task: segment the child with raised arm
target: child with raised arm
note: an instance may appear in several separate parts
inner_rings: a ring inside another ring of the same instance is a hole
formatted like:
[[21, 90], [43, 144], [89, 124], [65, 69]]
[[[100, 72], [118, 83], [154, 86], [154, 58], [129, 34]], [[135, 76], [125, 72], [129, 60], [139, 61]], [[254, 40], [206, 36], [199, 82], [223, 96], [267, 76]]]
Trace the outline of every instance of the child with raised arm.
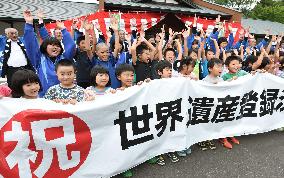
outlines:
[[55, 68], [58, 79], [60, 82], [60, 84], [55, 85], [49, 88], [44, 97], [46, 99], [52, 100], [58, 103], [69, 104], [75, 104], [84, 100], [84, 89], [78, 85], [74, 84], [75, 74], [75, 66], [73, 62], [69, 60], [64, 59], [62, 60], [61, 60], [57, 63]]
[[156, 48], [144, 38], [145, 36], [145, 32], [141, 30], [140, 35], [140, 36], [137, 41], [137, 44], [134, 44], [131, 49], [132, 59], [132, 63], [134, 67], [136, 76], [136, 83], [138, 83], [145, 80], [149, 78], [152, 79], [156, 78], [156, 74], [154, 68], [158, 61], [153, 59], [156, 51]]
[[102, 66], [108, 70], [111, 83], [111, 87], [115, 89], [119, 88], [121, 86], [119, 81], [117, 79], [115, 72], [118, 63], [122, 63], [117, 60], [119, 48], [118, 46], [119, 46], [118, 26], [118, 22], [116, 19], [112, 19], [111, 27], [114, 32], [115, 36], [115, 49], [113, 53], [108, 50], [110, 50], [108, 45], [105, 43], [98, 43], [96, 46], [96, 55], [98, 55], [93, 58], [93, 66], [97, 66], [98, 65]]
[[64, 58], [72, 61], [75, 49], [75, 44], [70, 34], [65, 27], [63, 22], [57, 22], [57, 27], [62, 31], [63, 37], [63, 42], [65, 50], [63, 54], [63, 49], [60, 41], [53, 37], [46, 38], [43, 42], [39, 48], [38, 41], [35, 34], [33, 26], [33, 17], [30, 11], [26, 10], [24, 13], [24, 18], [26, 22], [25, 27], [24, 36], [24, 40], [26, 44], [26, 51], [29, 58], [32, 64], [36, 70], [41, 82], [42, 87], [42, 91], [39, 93], [40, 97], [44, 96], [48, 88], [54, 85], [59, 84], [59, 81], [56, 75], [55, 70], [55, 66], [57, 62]]
[[90, 31], [93, 30], [93, 25], [88, 23], [85, 21], [83, 21], [83, 27], [85, 30], [85, 35], [81, 36], [80, 36], [76, 39], [77, 47], [76, 52], [74, 58], [76, 62], [76, 69], [77, 67], [76, 77], [77, 85], [81, 86], [82, 88], [86, 88], [90, 86], [90, 73], [92, 66], [93, 51], [91, 47], [90, 35]]

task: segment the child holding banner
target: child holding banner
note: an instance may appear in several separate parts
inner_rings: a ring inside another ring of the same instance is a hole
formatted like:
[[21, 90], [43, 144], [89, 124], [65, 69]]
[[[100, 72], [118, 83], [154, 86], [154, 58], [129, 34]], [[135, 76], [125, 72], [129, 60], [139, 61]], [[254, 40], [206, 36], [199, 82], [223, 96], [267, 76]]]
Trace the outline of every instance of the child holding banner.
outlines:
[[221, 82], [225, 81], [220, 77], [223, 70], [223, 64], [221, 60], [217, 58], [213, 58], [208, 61], [208, 67], [209, 75], [208, 75], [202, 80], [209, 83], [216, 84], [220, 82]]
[[[132, 86], [133, 86], [134, 78], [134, 69], [132, 65], [126, 64], [122, 64], [117, 67], [115, 73], [116, 71], [116, 76], [118, 80], [119, 80], [121, 84], [121, 88], [118, 88], [118, 90], [125, 90], [123, 89], [128, 88]], [[128, 170], [123, 173], [123, 177], [131, 177], [133, 176], [133, 172], [130, 168], [130, 170]]]
[[92, 68], [90, 75], [90, 84], [93, 86], [88, 87], [85, 91], [86, 94], [88, 99], [87, 100], [96, 96], [101, 96], [108, 93], [114, 93], [117, 91], [110, 87], [111, 83], [109, 76], [109, 73], [107, 69], [101, 66], [96, 66]]
[[[242, 62], [241, 58], [238, 56], [233, 55], [231, 56], [230, 56], [226, 59], [225, 64], [227, 67], [229, 72], [223, 75], [222, 77], [224, 81], [229, 81], [236, 80], [237, 78], [248, 74], [248, 73], [242, 70], [240, 70], [241, 66], [241, 62]], [[228, 142], [227, 138], [223, 138], [219, 141], [227, 148], [232, 149], [232, 144]], [[230, 137], [230, 139], [233, 143], [238, 144], [240, 144], [239, 140], [233, 137]]]
[[[172, 64], [167, 60], [162, 60], [158, 62], [156, 66], [156, 71], [159, 76], [160, 79], [167, 78], [171, 78], [172, 76]], [[173, 163], [178, 162], [179, 160], [179, 159], [175, 154], [174, 152], [170, 152], [172, 153], [167, 153], [167, 155]], [[161, 155], [159, 156], [158, 157], [157, 164], [161, 165], [165, 165], [165, 161], [162, 155]], [[185, 155], [181, 155], [184, 156], [186, 156], [186, 152]], [[190, 152], [191, 154], [191, 149]]]
[[75, 104], [84, 100], [84, 89], [78, 85], [74, 84], [75, 74], [75, 66], [73, 62], [69, 60], [65, 59], [61, 60], [57, 63], [55, 68], [58, 79], [61, 83], [57, 85], [55, 85], [49, 88], [44, 97], [46, 99], [52, 100], [58, 103], [69, 104]]
[[[220, 76], [222, 72], [223, 64], [221, 60], [217, 58], [213, 58], [209, 60], [207, 65], [208, 65], [209, 76], [208, 74], [203, 80], [204, 81], [209, 83], [216, 84], [224, 81]], [[208, 140], [206, 141], [201, 142], [197, 145], [199, 145], [201, 150], [204, 151], [209, 149], [213, 150], [217, 148], [216, 147], [212, 140]], [[226, 147], [231, 147], [226, 143], [223, 145]]]
[[[279, 68], [277, 74], [277, 76], [283, 78], [284, 80], [284, 54], [281, 55], [283, 56], [280, 56]], [[277, 129], [275, 130], [277, 131], [284, 131], [284, 127], [282, 127]]]
[[249, 74], [246, 71], [242, 70], [240, 70], [241, 66], [241, 62], [242, 62], [241, 58], [238, 56], [230, 56], [226, 59], [225, 63], [226, 67], [227, 67], [229, 72], [225, 74], [222, 76], [223, 80], [233, 80], [238, 79], [236, 78]]
[[[121, 83], [121, 87], [116, 90], [123, 90], [132, 86], [133, 86], [134, 80], [134, 71], [135, 71], [133, 66], [129, 64], [120, 64], [116, 69], [116, 75], [118, 79]], [[124, 178], [125, 177], [132, 177], [133, 175], [133, 174], [132, 170], [128, 170], [123, 173]], [[151, 164], [153, 164], [157, 162], [157, 159], [155, 158], [153, 158], [147, 161], [147, 162]], [[144, 82], [142, 81], [140, 82], [138, 82], [137, 85], [140, 85]], [[146, 78], [145, 82], [149, 82], [151, 80], [147, 79]]]
[[156, 70], [158, 75], [160, 79], [165, 78], [171, 78], [172, 76], [172, 63], [171, 65], [170, 61], [166, 60], [162, 60], [158, 62], [156, 66]]
[[[98, 43], [96, 46], [96, 55], [98, 55], [93, 58], [93, 66], [99, 65], [104, 67], [109, 71], [109, 75], [111, 80], [111, 87], [115, 89], [120, 87], [120, 83], [117, 79], [115, 73], [116, 64], [118, 63], [117, 59], [118, 53], [111, 53], [109, 50], [109, 46], [105, 43]], [[119, 25], [117, 20], [113, 18], [111, 22], [111, 27], [115, 34], [115, 51], [119, 52], [118, 51], [119, 47], [119, 43], [118, 28]]]
[[38, 98], [39, 91], [43, 90], [42, 89], [39, 78], [33, 71], [23, 69], [25, 70], [19, 70], [13, 74], [11, 82], [12, 96], [14, 98], [19, 98], [34, 99]]
[[[121, 84], [121, 88], [118, 89], [123, 90], [125, 90], [123, 89], [128, 88], [132, 86], [133, 86], [134, 78], [134, 67], [132, 65], [126, 64], [123, 64], [119, 65], [116, 69], [116, 74], [117, 78], [120, 82]], [[138, 83], [141, 84], [141, 83], [142, 82]]]
[[191, 79], [198, 80], [198, 79], [193, 72], [193, 71], [195, 64], [195, 63], [191, 57], [185, 57], [183, 60], [179, 61], [175, 61], [173, 65], [174, 70], [178, 71], [180, 77], [181, 76], [186, 77], [190, 77]]

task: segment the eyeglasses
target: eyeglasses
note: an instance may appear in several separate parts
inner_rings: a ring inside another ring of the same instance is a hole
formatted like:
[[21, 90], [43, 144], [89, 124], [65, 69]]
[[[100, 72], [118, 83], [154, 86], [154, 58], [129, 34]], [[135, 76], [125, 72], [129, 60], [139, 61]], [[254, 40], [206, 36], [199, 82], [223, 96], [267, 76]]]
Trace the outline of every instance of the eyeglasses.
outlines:
[[10, 35], [18, 35], [18, 32], [9, 32]]

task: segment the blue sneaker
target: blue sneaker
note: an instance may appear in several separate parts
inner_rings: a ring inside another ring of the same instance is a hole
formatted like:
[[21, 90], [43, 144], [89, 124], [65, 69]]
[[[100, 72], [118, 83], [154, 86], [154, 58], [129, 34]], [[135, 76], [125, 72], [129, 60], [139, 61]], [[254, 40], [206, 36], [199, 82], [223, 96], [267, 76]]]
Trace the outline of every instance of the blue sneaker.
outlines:
[[181, 150], [183, 151], [178, 151], [176, 152], [178, 156], [182, 157], [186, 157], [187, 153], [186, 154], [186, 150]]
[[192, 151], [190, 147], [185, 150], [185, 151], [187, 155], [189, 155], [193, 152]]

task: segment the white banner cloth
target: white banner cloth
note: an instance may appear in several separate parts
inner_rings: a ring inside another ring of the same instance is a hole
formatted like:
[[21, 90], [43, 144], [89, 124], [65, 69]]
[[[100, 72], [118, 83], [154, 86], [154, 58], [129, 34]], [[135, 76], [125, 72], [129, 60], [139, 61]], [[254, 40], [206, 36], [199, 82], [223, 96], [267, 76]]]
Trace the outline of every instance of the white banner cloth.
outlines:
[[0, 173], [5, 177], [15, 177], [28, 178], [33, 176], [42, 177], [68, 177], [79, 178], [110, 177], [144, 162], [153, 157], [164, 153], [182, 150], [198, 142], [208, 140], [234, 136], [262, 133], [284, 126], [283, 102], [284, 96], [284, 79], [268, 74], [257, 74], [254, 76], [248, 75], [231, 82], [223, 82], [219, 84], [211, 84], [201, 81], [194, 81], [184, 78], [178, 78], [154, 80], [141, 86], [135, 86], [116, 93], [98, 97], [95, 101], [78, 103], [77, 105], [64, 105], [41, 99], [32, 100], [4, 98], [0, 100]]

